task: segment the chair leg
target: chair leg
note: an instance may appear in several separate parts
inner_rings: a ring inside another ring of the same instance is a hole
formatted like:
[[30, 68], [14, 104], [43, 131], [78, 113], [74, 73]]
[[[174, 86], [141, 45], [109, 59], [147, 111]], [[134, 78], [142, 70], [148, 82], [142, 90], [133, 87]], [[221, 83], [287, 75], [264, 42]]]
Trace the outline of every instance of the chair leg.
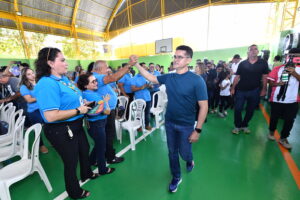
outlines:
[[131, 146], [131, 150], [134, 151], [135, 149], [135, 134], [133, 129], [130, 129], [129, 132]]
[[120, 141], [120, 145], [122, 142], [122, 131], [121, 122], [120, 122], [116, 120], [115, 122], [116, 132], [117, 139]]
[[155, 114], [155, 121], [156, 125], [155, 123], [157, 129], [158, 129], [160, 125], [159, 122], [159, 114]]
[[44, 170], [39, 160], [37, 158], [35, 161], [35, 171], [37, 171], [44, 183], [49, 193], [52, 191], [52, 187]]
[[0, 199], [3, 200], [11, 200], [10, 192], [9, 190], [9, 186], [6, 185], [4, 181], [3, 183], [1, 180], [0, 185]]

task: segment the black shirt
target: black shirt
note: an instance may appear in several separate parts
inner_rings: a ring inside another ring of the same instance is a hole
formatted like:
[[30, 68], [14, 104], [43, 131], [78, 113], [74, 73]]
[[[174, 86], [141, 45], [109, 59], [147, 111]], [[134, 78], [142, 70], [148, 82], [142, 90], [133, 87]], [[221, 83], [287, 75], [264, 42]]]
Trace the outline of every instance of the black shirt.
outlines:
[[266, 61], [262, 59], [258, 59], [254, 64], [252, 64], [247, 60], [242, 61], [239, 65], [236, 74], [240, 76], [240, 80], [237, 85], [235, 89], [245, 91], [253, 90], [260, 87], [261, 86], [262, 76], [264, 74], [268, 74], [268, 65]]

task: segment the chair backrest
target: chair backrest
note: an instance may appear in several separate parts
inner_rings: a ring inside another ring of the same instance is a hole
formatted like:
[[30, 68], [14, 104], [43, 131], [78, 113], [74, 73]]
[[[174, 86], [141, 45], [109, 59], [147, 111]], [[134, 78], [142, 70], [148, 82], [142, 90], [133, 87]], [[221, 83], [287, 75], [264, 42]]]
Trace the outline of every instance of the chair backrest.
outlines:
[[141, 99], [137, 99], [133, 101], [130, 104], [129, 117], [128, 121], [140, 121], [142, 125], [144, 120], [144, 115], [146, 104], [147, 103], [143, 100]]
[[[25, 116], [24, 116], [20, 118], [19, 117], [15, 124], [14, 131], [13, 129], [12, 136], [12, 143], [8, 146], [10, 146], [10, 152], [9, 156], [10, 158], [15, 156], [16, 155], [18, 150], [17, 147], [18, 139], [19, 135], [18, 134], [22, 131], [23, 131], [25, 120]], [[21, 145], [20, 148], [23, 148], [23, 144], [19, 144]], [[23, 135], [22, 136], [23, 138]]]
[[125, 110], [124, 113], [120, 118], [121, 120], [125, 119], [126, 115], [127, 109], [129, 98], [125, 96], [118, 96], [118, 107], [123, 106]]
[[[9, 134], [12, 133], [12, 132], [14, 129], [16, 123], [18, 119], [22, 118], [23, 114], [23, 109], [19, 109], [19, 110], [11, 114], [10, 118], [8, 119], [9, 121], [9, 128], [8, 132]], [[23, 131], [22, 129], [21, 131]]]
[[[165, 104], [165, 100], [164, 102], [165, 99], [164, 92], [160, 91], [158, 91], [154, 93], [152, 98], [153, 100], [151, 108], [153, 109], [154, 108], [164, 108]], [[153, 101], [157, 100], [156, 105], [155, 107], [155, 102]], [[156, 97], [157, 95], [157, 99]]]
[[13, 107], [13, 102], [12, 104], [11, 102], [7, 104], [2, 107], [0, 114], [0, 120], [8, 122], [7, 119], [7, 113], [10, 108]]
[[[40, 136], [42, 128], [41, 124], [39, 123], [37, 123], [28, 128], [25, 133], [24, 142], [24, 147], [22, 159], [31, 159], [31, 164], [30, 171], [33, 171], [34, 164], [37, 158], [38, 160], [39, 156], [39, 148]], [[30, 155], [29, 154], [29, 137], [31, 133], [34, 133], [34, 140], [31, 148]]]
[[4, 105], [4, 103], [1, 103], [0, 106], [0, 112], [1, 110]]

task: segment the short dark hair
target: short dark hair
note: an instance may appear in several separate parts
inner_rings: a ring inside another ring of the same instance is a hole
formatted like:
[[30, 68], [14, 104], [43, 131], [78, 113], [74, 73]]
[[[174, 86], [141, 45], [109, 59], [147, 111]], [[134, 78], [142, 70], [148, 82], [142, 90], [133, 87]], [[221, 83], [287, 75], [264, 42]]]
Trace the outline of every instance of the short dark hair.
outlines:
[[127, 63], [122, 63], [122, 68], [126, 66], [127, 65], [129, 64]]
[[144, 62], [141, 62], [140, 64], [141, 66], [147, 63]]
[[259, 47], [255, 44], [253, 44], [249, 46], [248, 49], [248, 50], [252, 47], [254, 46]]
[[241, 58], [239, 54], [235, 54], [233, 57], [233, 59], [240, 59]]
[[89, 83], [89, 77], [93, 75], [92, 73], [88, 73], [80, 75], [77, 82], [77, 86], [80, 90], [84, 91], [86, 90], [85, 85], [86, 87]]
[[149, 66], [153, 64], [153, 65], [155, 64], [151, 62], [150, 64], [149, 62]]
[[186, 55], [190, 57], [191, 59], [193, 56], [193, 51], [191, 47], [185, 45], [181, 45], [177, 47], [176, 50], [177, 52], [177, 50], [181, 50], [186, 51]]
[[87, 72], [91, 73], [93, 69], [94, 65], [95, 62], [92, 62], [88, 65]]
[[283, 58], [279, 55], [276, 55], [274, 58], [274, 60], [279, 61], [283, 60], [281, 59]]
[[25, 68], [30, 68], [30, 65], [27, 63], [21, 63], [20, 65], [24, 67]]
[[0, 68], [0, 72], [4, 72], [6, 70], [7, 66], [1, 66]]

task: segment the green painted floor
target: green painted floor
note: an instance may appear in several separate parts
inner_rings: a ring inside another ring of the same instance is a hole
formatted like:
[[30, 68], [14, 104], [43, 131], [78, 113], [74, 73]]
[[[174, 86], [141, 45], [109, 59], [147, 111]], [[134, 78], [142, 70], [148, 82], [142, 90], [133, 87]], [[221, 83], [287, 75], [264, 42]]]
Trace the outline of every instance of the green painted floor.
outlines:
[[[168, 184], [171, 178], [168, 165], [166, 141], [164, 127], [151, 133], [147, 138], [136, 145], [136, 151], [128, 151], [124, 155], [126, 162], [114, 165], [116, 172], [86, 183], [83, 187], [91, 192], [91, 196], [86, 199], [119, 200], [243, 200], [300, 200], [300, 192], [289, 170], [276, 142], [267, 141], [268, 126], [260, 110], [257, 110], [250, 125], [251, 135], [244, 134], [236, 135], [230, 134], [233, 127], [233, 113], [229, 110], [229, 117], [222, 119], [213, 114], [209, 115], [199, 142], [193, 145], [195, 168], [190, 174], [185, 171], [185, 162], [182, 162], [183, 180], [176, 193], [170, 194], [167, 190]], [[49, 147], [49, 154], [39, 156], [54, 190], [49, 194], [37, 173], [11, 186], [10, 191], [13, 200], [54, 199], [64, 191], [62, 164], [53, 148]], [[291, 154], [300, 170], [300, 115], [299, 113], [290, 137], [290, 142], [294, 147]], [[123, 132], [123, 144], [115, 143], [118, 152], [129, 144], [128, 134]]]

